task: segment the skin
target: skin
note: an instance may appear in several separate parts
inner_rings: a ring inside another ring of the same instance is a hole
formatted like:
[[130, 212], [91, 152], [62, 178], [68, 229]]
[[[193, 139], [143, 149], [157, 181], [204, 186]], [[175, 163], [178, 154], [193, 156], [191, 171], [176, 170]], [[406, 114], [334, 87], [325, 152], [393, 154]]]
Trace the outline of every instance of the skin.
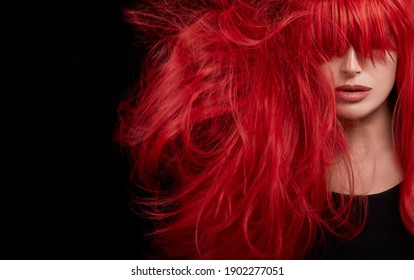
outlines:
[[[334, 192], [361, 194], [372, 194], [379, 193], [391, 188], [402, 181], [402, 172], [395, 154], [392, 138], [392, 110], [389, 106], [387, 100], [394, 85], [397, 67], [397, 53], [390, 51], [384, 61], [379, 54], [374, 52], [374, 61], [367, 59], [362, 59], [352, 46], [342, 57], [334, 57], [328, 62], [322, 65], [321, 69], [327, 79], [334, 88], [345, 84], [366, 86], [372, 88], [363, 100], [356, 102], [347, 102], [336, 97], [337, 116], [347, 123], [347, 133], [349, 149], [349, 158], [339, 157], [337, 161], [333, 164], [328, 172], [331, 188]], [[349, 167], [351, 168], [354, 180], [349, 177]]]

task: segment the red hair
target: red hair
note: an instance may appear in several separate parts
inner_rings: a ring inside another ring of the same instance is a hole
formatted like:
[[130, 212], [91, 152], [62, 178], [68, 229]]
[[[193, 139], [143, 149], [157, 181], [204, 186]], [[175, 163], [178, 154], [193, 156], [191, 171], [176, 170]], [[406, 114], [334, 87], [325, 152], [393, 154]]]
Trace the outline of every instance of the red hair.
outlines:
[[384, 0], [325, 1], [317, 0], [311, 0], [306, 8], [312, 15], [302, 22], [302, 29], [304, 25], [311, 32], [305, 35], [308, 44], [313, 46], [312, 51], [319, 50], [315, 53], [323, 54], [326, 61], [333, 55], [342, 55], [351, 45], [364, 57], [373, 59], [373, 50], [379, 51], [385, 60], [386, 52], [390, 50], [398, 51], [398, 64], [396, 77], [395, 90], [390, 98], [394, 105], [393, 126], [393, 133], [395, 148], [404, 173], [404, 181], [401, 185], [400, 213], [407, 228], [414, 234], [414, 134], [413, 130], [414, 126], [414, 35], [414, 2], [401, 0], [396, 1]]
[[[395, 105], [394, 132], [396, 147], [405, 175], [401, 190], [401, 213], [407, 228], [414, 233], [413, 186], [414, 182], [413, 103], [414, 82], [413, 67], [413, 8], [404, 0], [316, 1], [251, 1], [178, 1], [153, 1], [149, 4], [129, 9], [126, 13], [128, 20], [139, 28], [146, 38], [154, 41], [145, 61], [140, 83], [120, 105], [120, 123], [116, 133], [117, 139], [129, 153], [132, 160], [132, 177], [151, 195], [137, 197], [136, 201], [157, 224], [151, 235], [157, 250], [157, 258], [245, 259], [262, 258], [292, 259], [307, 257], [322, 227], [338, 235], [355, 236], [362, 227], [361, 223], [352, 224], [350, 200], [334, 206], [326, 179], [327, 167], [337, 155], [346, 152], [346, 139], [341, 125], [336, 116], [333, 92], [319, 69], [320, 59], [325, 59], [330, 48], [323, 44], [329, 41], [338, 53], [346, 38], [368, 57], [372, 42], [379, 42], [379, 50], [398, 49], [399, 61], [396, 86], [398, 99]], [[384, 32], [385, 26], [390, 27], [394, 44]], [[355, 29], [360, 31], [358, 39], [353, 37]], [[347, 14], [346, 20], [335, 17]], [[300, 30], [309, 23], [308, 31]]]

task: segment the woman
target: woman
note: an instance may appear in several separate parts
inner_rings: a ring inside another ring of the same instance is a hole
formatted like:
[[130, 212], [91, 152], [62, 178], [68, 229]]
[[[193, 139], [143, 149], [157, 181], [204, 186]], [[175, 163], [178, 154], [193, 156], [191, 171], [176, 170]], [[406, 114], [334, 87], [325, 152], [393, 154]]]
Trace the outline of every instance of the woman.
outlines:
[[[250, 259], [338, 258], [352, 256], [354, 251], [366, 250], [366, 256], [375, 256], [375, 250], [365, 238], [376, 240], [378, 232], [366, 233], [372, 211], [370, 196], [391, 190], [401, 197], [399, 204], [402, 222], [397, 214], [396, 230], [384, 238], [382, 243], [403, 238], [402, 248], [413, 249], [414, 219], [414, 192], [413, 109], [414, 101], [413, 44], [414, 24], [412, 2], [403, 0], [296, 1], [203, 1], [193, 4], [182, 1], [154, 1], [152, 5], [130, 9], [127, 13], [128, 19], [155, 42], [149, 52], [140, 84], [120, 106], [120, 124], [117, 134], [118, 140], [129, 151], [133, 163], [132, 174], [148, 196], [139, 195], [135, 200], [156, 224], [151, 234], [157, 258]], [[383, 251], [387, 258], [413, 258], [412, 250], [394, 253]]]

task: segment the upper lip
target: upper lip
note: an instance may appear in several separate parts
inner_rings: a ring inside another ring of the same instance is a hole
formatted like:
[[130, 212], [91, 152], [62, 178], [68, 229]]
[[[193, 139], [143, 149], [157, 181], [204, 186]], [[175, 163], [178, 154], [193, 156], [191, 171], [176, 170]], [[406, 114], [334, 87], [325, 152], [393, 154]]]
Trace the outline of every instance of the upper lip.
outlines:
[[356, 84], [357, 85], [344, 84], [346, 85], [339, 86], [335, 88], [337, 92], [338, 91], [347, 91], [351, 92], [360, 91], [368, 91], [372, 89], [372, 88]]

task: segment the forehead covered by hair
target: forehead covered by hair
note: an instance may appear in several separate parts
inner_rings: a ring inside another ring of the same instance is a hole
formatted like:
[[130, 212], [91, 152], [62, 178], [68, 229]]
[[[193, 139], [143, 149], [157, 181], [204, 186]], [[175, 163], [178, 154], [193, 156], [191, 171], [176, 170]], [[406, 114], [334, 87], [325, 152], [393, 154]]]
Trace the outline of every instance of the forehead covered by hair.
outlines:
[[400, 43], [408, 37], [413, 36], [413, 21], [412, 2], [408, 0], [308, 0], [305, 5], [308, 15], [304, 20], [305, 26], [302, 26], [310, 32], [302, 32], [303, 36], [308, 39], [311, 45], [317, 49], [323, 51], [325, 55], [330, 56], [344, 54], [351, 44], [363, 57], [372, 57], [372, 51], [375, 50], [384, 54], [388, 50], [397, 50]]

